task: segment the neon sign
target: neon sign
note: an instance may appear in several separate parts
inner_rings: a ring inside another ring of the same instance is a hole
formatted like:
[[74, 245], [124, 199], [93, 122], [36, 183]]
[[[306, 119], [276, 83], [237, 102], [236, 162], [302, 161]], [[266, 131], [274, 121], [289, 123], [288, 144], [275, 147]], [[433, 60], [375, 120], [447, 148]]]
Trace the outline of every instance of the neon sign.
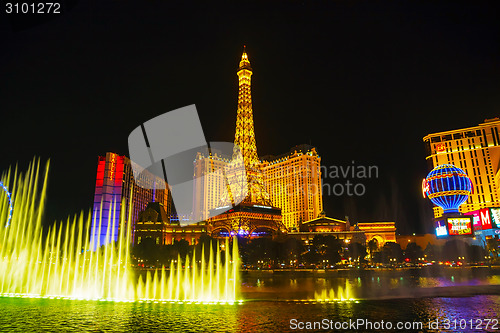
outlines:
[[469, 217], [449, 217], [451, 218], [447, 218], [448, 230], [449, 235], [472, 235], [472, 225], [471, 218]]
[[439, 237], [448, 236], [448, 231], [445, 222], [441, 220], [442, 221], [436, 221], [436, 228], [435, 226], [436, 236]]
[[116, 166], [116, 155], [112, 154], [111, 153], [110, 167], [109, 176], [109, 180], [112, 180], [115, 172]]
[[446, 147], [444, 143], [439, 143], [435, 145], [435, 148], [437, 152], [440, 152], [445, 151]]
[[490, 214], [492, 226], [492, 228], [496, 228], [495, 229], [500, 227], [500, 208], [490, 208]]
[[424, 178], [422, 181], [422, 190], [423, 198], [427, 197], [426, 196], [426, 193], [429, 192], [430, 188], [428, 183], [426, 179]]
[[481, 223], [481, 229], [484, 230], [490, 229], [492, 228], [492, 224], [491, 219], [490, 212], [488, 208], [484, 208], [479, 210], [479, 214]]
[[463, 214], [472, 216], [473, 220], [473, 230], [476, 231], [486, 230], [493, 229], [498, 229], [500, 225], [500, 208], [495, 207], [493, 208], [485, 208], [478, 210], [467, 212]]

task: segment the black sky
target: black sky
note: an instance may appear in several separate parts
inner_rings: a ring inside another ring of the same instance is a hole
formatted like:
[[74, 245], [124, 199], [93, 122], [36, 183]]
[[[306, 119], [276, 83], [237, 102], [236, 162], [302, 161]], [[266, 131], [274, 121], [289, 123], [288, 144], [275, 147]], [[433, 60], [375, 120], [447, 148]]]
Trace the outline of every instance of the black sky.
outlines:
[[[429, 133], [476, 125], [485, 119], [500, 116], [500, 20], [494, 2], [359, 2], [353, 1], [249, 2], [220, 5], [213, 3], [190, 7], [169, 1], [66, 1], [66, 12], [50, 20], [33, 20], [0, 14], [0, 102], [3, 145], [0, 170], [18, 162], [23, 170], [34, 155], [51, 159], [47, 220], [64, 219], [70, 214], [91, 208], [98, 156], [110, 151], [128, 155], [127, 140], [129, 133], [141, 123], [165, 112], [195, 103], [208, 141], [234, 141], [237, 94], [236, 69], [245, 43], [254, 72], [252, 86], [255, 128], [259, 155], [284, 153], [297, 144], [310, 143], [318, 148], [323, 165], [376, 165], [379, 169], [379, 179], [359, 180], [367, 187], [364, 197], [324, 196], [326, 214], [339, 218], [349, 215], [353, 221], [395, 220], [401, 233], [430, 231], [431, 205], [421, 197], [420, 182], [427, 172], [422, 137]], [[339, 180], [326, 180], [332, 184]]]

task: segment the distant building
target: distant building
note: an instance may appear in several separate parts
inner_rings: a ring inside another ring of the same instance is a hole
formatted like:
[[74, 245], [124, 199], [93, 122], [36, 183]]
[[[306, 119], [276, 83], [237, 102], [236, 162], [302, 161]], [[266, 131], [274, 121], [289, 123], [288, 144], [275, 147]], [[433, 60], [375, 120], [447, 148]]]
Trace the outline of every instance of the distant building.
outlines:
[[396, 231], [395, 222], [360, 222], [356, 224], [360, 230], [364, 232], [368, 243], [372, 239], [377, 239], [379, 246], [383, 246], [386, 242], [396, 242]]
[[153, 240], [154, 244], [161, 245], [165, 245], [165, 234], [167, 230], [167, 227], [170, 223], [170, 219], [163, 204], [158, 202], [149, 202], [145, 210], [139, 212], [138, 218], [134, 225], [134, 245], [140, 244], [140, 243], [149, 238]]
[[193, 216], [195, 220], [206, 220], [210, 211], [223, 205], [221, 198], [226, 189], [225, 168], [230, 161], [230, 157], [221, 155], [220, 153], [215, 153], [199, 152], [196, 157], [194, 163], [194, 185]]
[[[289, 231], [297, 231], [302, 222], [310, 220], [317, 216], [323, 209], [320, 163], [321, 159], [313, 146], [303, 144], [292, 148], [288, 153], [277, 156], [269, 155], [261, 157], [260, 167], [263, 174], [263, 183], [273, 206], [281, 209], [281, 221]], [[222, 206], [221, 196], [227, 185], [224, 175], [224, 169], [231, 159], [218, 153], [208, 154], [199, 153], [195, 160], [195, 169], [194, 192], [195, 196], [194, 218], [200, 220], [205, 220], [208, 216], [207, 212]]]
[[444, 245], [448, 239], [438, 239], [435, 234], [418, 234], [414, 235], [396, 235], [396, 241], [404, 251], [409, 243], [415, 243], [419, 246], [424, 250], [425, 250], [428, 244], [440, 246]]
[[134, 246], [149, 238], [153, 240], [154, 244], [161, 245], [170, 245], [177, 241], [185, 240], [191, 245], [195, 245], [202, 234], [207, 234], [208, 230], [206, 222], [201, 222], [185, 226], [180, 226], [179, 219], [175, 213], [170, 216], [168, 215], [164, 205], [158, 202], [150, 202], [145, 209], [139, 213], [138, 219], [135, 223], [135, 235]]
[[210, 234], [210, 227], [206, 221], [203, 221], [188, 225], [182, 227], [179, 222], [179, 218], [173, 213], [170, 220], [170, 224], [166, 227], [166, 231], [164, 235], [164, 244], [170, 245], [177, 241], [185, 240], [191, 245], [196, 245], [201, 235], [205, 235]]
[[383, 246], [387, 242], [395, 242], [396, 238], [395, 234], [396, 230], [394, 222], [386, 222], [358, 223], [352, 226], [347, 218], [346, 221], [327, 217], [323, 211], [318, 217], [312, 220], [304, 222], [301, 226], [299, 232], [290, 233], [287, 235], [301, 240], [306, 244], [313, 240], [315, 236], [320, 235], [324, 236], [331, 235], [346, 243], [353, 242], [357, 242], [363, 244], [368, 242], [372, 239], [377, 239], [379, 246]]
[[[486, 120], [477, 126], [429, 134], [423, 138], [427, 153], [427, 160], [430, 170], [439, 165], [446, 164], [451, 164], [464, 170], [473, 183], [473, 192], [465, 203], [461, 205], [459, 209], [461, 213], [478, 210], [482, 208], [500, 206], [500, 138], [499, 134], [500, 118]], [[443, 209], [439, 207], [434, 207], [434, 217], [440, 217], [443, 213]]]
[[303, 144], [292, 148], [288, 153], [278, 156], [272, 156], [270, 155], [261, 157], [265, 183], [267, 191], [274, 206], [281, 208], [282, 212], [282, 223], [290, 230], [299, 229], [301, 223], [310, 220], [319, 215], [323, 208], [320, 164], [321, 159], [317, 153], [315, 147]]
[[[91, 243], [93, 240], [95, 248], [98, 244], [102, 245], [106, 243], [106, 234], [109, 226], [110, 230], [109, 237], [117, 240], [121, 214], [124, 214], [124, 218], [126, 223], [132, 222], [132, 230], [135, 229], [133, 223], [137, 220], [139, 213], [144, 210], [149, 202], [153, 201], [161, 203], [165, 206], [168, 214], [170, 211], [169, 191], [163, 179], [157, 177], [151, 174], [146, 171], [140, 174], [139, 184], [147, 184], [150, 189], [146, 189], [138, 185], [134, 178], [130, 159], [125, 156], [121, 156], [112, 152], [108, 152], [105, 156], [99, 156], [98, 160], [91, 232]], [[131, 221], [128, 221], [128, 214], [130, 206], [132, 208]], [[116, 209], [112, 211], [112, 205], [116, 205]]]

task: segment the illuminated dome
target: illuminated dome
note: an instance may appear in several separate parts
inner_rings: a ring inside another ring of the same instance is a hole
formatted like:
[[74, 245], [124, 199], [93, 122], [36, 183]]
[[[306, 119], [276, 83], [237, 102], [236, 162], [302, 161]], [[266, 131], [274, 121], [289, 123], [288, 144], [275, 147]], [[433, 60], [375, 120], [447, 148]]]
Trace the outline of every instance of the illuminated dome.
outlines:
[[448, 213], [459, 212], [458, 207], [467, 200], [472, 191], [472, 182], [463, 170], [451, 164], [444, 164], [436, 167], [428, 174], [426, 179], [423, 180], [422, 187], [424, 197], [427, 196], [436, 205], [444, 209], [444, 213]]

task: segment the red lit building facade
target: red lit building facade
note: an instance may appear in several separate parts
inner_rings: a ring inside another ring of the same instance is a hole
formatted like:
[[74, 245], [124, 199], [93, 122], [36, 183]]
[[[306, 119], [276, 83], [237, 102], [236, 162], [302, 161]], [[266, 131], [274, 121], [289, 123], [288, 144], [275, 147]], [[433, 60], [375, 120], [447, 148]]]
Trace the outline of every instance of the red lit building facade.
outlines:
[[[148, 203], [152, 201], [162, 203], [168, 212], [170, 212], [170, 203], [168, 189], [163, 179], [146, 172], [141, 173], [140, 184], [152, 184], [151, 189], [146, 189], [136, 184], [134, 177], [130, 159], [125, 156], [121, 156], [112, 152], [108, 152], [105, 156], [99, 156], [98, 161], [91, 231], [91, 242], [94, 241], [94, 248], [98, 246], [106, 243], [106, 235], [109, 225], [110, 231], [109, 235], [114, 234], [114, 241], [118, 236], [118, 231], [120, 216], [124, 213], [126, 223], [128, 223], [129, 208], [131, 208], [131, 222], [133, 223], [138, 220], [139, 213], [145, 209]], [[116, 205], [116, 209], [112, 208]]]

